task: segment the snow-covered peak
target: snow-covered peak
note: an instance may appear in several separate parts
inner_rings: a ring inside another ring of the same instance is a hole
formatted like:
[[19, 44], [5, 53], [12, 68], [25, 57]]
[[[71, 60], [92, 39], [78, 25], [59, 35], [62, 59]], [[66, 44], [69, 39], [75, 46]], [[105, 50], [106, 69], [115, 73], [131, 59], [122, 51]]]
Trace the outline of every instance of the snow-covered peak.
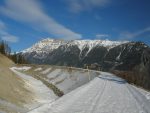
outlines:
[[56, 49], [61, 45], [63, 45], [61, 44], [65, 41], [55, 39], [47, 38], [45, 39], [44, 39], [35, 44], [31, 47], [27, 49], [22, 51], [22, 53], [36, 52], [38, 53], [41, 52], [39, 53], [54, 51], [52, 50]]
[[105, 40], [75, 40], [68, 42], [68, 45], [77, 45], [81, 51], [86, 47], [90, 47], [89, 48], [90, 51], [93, 47], [100, 46], [107, 47], [108, 49], [122, 44], [125, 43], [127, 43], [127, 41], [111, 41], [107, 39]]

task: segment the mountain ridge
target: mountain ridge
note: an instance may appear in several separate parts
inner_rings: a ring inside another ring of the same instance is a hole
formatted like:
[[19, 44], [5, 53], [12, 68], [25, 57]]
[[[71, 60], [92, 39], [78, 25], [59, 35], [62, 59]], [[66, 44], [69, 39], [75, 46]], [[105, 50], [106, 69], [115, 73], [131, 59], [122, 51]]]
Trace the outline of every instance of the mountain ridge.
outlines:
[[103, 46], [108, 48], [109, 49], [121, 44], [129, 42], [127, 41], [118, 41], [102, 40], [72, 40], [68, 41], [57, 39], [48, 38], [44, 39], [36, 43], [32, 46], [31, 47], [26, 49], [20, 52], [23, 54], [36, 52], [37, 55], [38, 53], [37, 58], [39, 54], [39, 57], [42, 57], [47, 56], [45, 55], [51, 52], [56, 49], [57, 49], [61, 46], [66, 46], [67, 49], [70, 46], [78, 46], [78, 47], [80, 51], [81, 54], [82, 50], [86, 48], [87, 47], [90, 49], [87, 52], [87, 53], [90, 52], [91, 49], [97, 46]]

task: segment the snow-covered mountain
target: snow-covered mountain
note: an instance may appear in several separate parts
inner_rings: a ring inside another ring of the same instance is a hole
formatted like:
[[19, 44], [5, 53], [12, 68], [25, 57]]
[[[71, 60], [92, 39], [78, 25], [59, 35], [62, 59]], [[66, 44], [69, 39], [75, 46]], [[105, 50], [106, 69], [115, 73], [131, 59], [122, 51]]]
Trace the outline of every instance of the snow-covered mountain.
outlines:
[[20, 52], [26, 57], [26, 58], [31, 57], [32, 60], [29, 61], [32, 62], [36, 63], [35, 59], [43, 61], [44, 63], [44, 61], [49, 55], [51, 53], [55, 50], [62, 47], [63, 46], [66, 52], [70, 47], [76, 46], [79, 50], [81, 54], [85, 48], [88, 48], [88, 51], [86, 51], [86, 56], [94, 47], [99, 46], [106, 47], [108, 49], [115, 47], [124, 43], [127, 43], [127, 41], [118, 41], [102, 40], [77, 40], [67, 41], [56, 39], [47, 38], [45, 39], [44, 39], [38, 42], [31, 47]]
[[89, 47], [89, 51], [90, 50], [94, 47], [99, 46], [107, 47], [108, 48], [112, 48], [121, 44], [126, 43], [128, 42], [126, 41], [118, 41], [102, 40], [77, 40], [67, 41], [56, 39], [55, 39], [48, 38], [44, 39], [38, 42], [31, 47], [22, 51], [22, 53], [32, 53], [30, 52], [44, 53], [46, 52], [47, 53], [51, 52], [56, 49], [62, 45], [72, 46], [77, 45], [81, 52], [85, 47]]
[[[83, 67], [85, 63], [86, 64], [91, 65], [91, 64], [96, 63], [100, 64], [104, 69], [109, 69], [115, 66], [115, 67], [122, 68], [120, 65], [126, 64], [126, 69], [128, 69], [130, 64], [132, 63], [132, 67], [136, 64], [140, 64], [142, 55], [145, 50], [145, 49], [149, 48], [147, 45], [141, 42], [136, 42], [120, 41], [100, 40], [77, 40], [67, 41], [55, 39], [48, 38], [40, 41], [35, 44], [31, 47], [27, 49], [22, 51], [21, 53], [28, 61], [32, 63], [43, 64], [64, 65], [70, 65], [79, 67]], [[122, 67], [125, 69], [125, 66]]]
[[119, 68], [123, 68], [119, 65], [123, 65], [125, 63], [129, 66], [132, 62], [132, 66], [141, 62], [141, 58], [143, 53], [145, 49], [150, 48], [147, 45], [141, 42], [136, 42], [120, 41], [100, 40], [77, 40], [67, 41], [55, 39], [48, 38], [40, 41], [35, 44], [31, 47], [27, 49], [22, 51], [21, 53], [29, 62], [33, 63], [44, 64], [63, 65], [70, 65], [79, 67], [83, 67], [84, 64], [89, 64], [97, 63], [99, 64], [106, 69], [111, 68], [114, 66]]

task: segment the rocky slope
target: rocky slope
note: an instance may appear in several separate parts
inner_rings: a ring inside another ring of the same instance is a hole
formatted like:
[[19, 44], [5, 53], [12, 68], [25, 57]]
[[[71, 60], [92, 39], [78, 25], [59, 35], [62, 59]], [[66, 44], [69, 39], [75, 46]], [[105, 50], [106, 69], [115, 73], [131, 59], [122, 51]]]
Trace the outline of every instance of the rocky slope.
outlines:
[[[1, 54], [0, 55], [0, 113], [25, 113], [33, 109], [38, 107], [43, 104], [50, 102], [58, 98], [53, 92], [53, 91], [40, 81], [34, 78], [27, 75], [21, 73], [15, 70], [17, 68], [11, 66], [17, 66], [9, 59], [5, 56]], [[21, 71], [21, 69], [26, 70], [30, 69], [30, 67], [21, 67], [19, 71]]]

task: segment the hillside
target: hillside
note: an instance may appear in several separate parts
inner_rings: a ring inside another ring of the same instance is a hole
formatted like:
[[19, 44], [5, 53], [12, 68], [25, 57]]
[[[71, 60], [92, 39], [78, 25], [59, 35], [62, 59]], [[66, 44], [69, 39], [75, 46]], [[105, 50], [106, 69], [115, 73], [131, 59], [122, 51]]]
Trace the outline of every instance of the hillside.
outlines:
[[[17, 107], [16, 108], [17, 109], [21, 109], [21, 105], [23, 108], [23, 104], [30, 100], [32, 98], [32, 94], [25, 88], [24, 87], [24, 81], [18, 77], [12, 72], [9, 69], [10, 65], [11, 66], [15, 64], [10, 60], [4, 56], [0, 54], [0, 112], [1, 110], [4, 111], [2, 110], [9, 112], [15, 112], [15, 108], [13, 109], [13, 107]], [[25, 98], [20, 98], [23, 97]]]
[[[69, 67], [56, 66], [42, 65], [20, 65], [16, 67], [15, 66], [15, 70], [20, 71], [23, 73], [25, 73], [34, 77], [41, 80], [42, 82], [47, 84], [48, 83], [52, 84], [58, 88], [61, 91], [65, 94], [66, 94], [79, 87], [87, 83], [92, 80], [100, 74], [100, 72], [97, 72], [90, 70], [85, 69], [85, 70], [77, 68]], [[29, 67], [31, 68], [27, 70], [24, 68]]]
[[[20, 112], [22, 113], [26, 112], [31, 109], [32, 109], [37, 106], [44, 102], [45, 99], [45, 101], [48, 100], [43, 98], [45, 97], [41, 97], [39, 91], [35, 92], [36, 89], [40, 86], [44, 88], [46, 86], [44, 86], [36, 80], [29, 81], [24, 78], [19, 76], [13, 72], [9, 69], [10, 67], [14, 66], [14, 63], [6, 57], [0, 54], [0, 113], [16, 113]], [[52, 94], [48, 94], [46, 93], [41, 95], [46, 95], [50, 96]], [[34, 86], [34, 87], [32, 86], [33, 84]], [[34, 81], [34, 85], [33, 83]]]
[[14, 65], [13, 61], [12, 61], [8, 58], [5, 56], [1, 54], [0, 55], [0, 68], [7, 67]]

